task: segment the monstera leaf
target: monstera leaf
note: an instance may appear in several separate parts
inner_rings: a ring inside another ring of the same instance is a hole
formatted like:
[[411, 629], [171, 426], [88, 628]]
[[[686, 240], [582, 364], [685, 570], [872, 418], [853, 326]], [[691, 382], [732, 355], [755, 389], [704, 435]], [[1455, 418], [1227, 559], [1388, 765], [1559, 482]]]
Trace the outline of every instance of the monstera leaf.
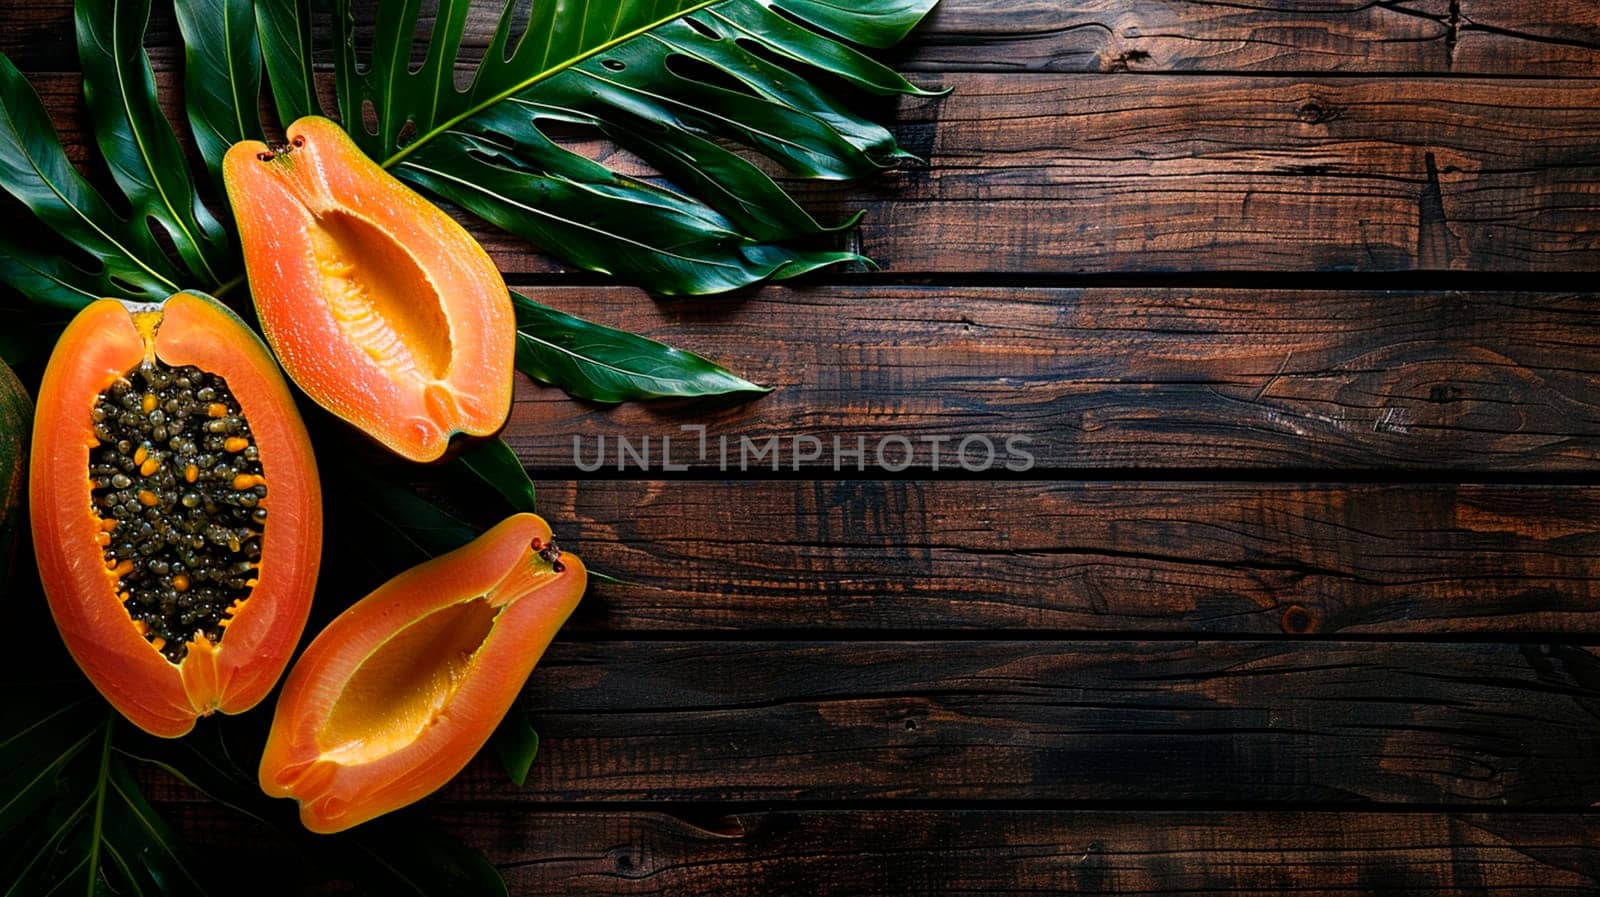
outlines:
[[[0, 200], [13, 225], [0, 234], [0, 283], [30, 306], [0, 305], [0, 357], [21, 358], [67, 313], [101, 296], [155, 302], [188, 287], [224, 295], [244, 284], [236, 239], [224, 207], [206, 202], [226, 146], [272, 132], [260, 116], [266, 87], [282, 123], [322, 111], [340, 118], [366, 152], [403, 179], [581, 267], [617, 275], [661, 294], [713, 293], [864, 258], [829, 247], [852, 221], [819, 224], [766, 172], [777, 169], [802, 180], [870, 177], [910, 159], [888, 132], [819, 84], [880, 96], [922, 92], [857, 48], [886, 48], [903, 38], [937, 0], [543, 0], [479, 3], [457, 0], [423, 0], [381, 0], [371, 20], [356, 16], [353, 0], [173, 0], [184, 43], [183, 106], [188, 133], [204, 167], [190, 170], [189, 146], [163, 112], [145, 42], [152, 0], [76, 0], [74, 26], [94, 160], [69, 157], [38, 94], [9, 60], [0, 54]], [[59, 688], [37, 681], [39, 667], [23, 664], [24, 676], [0, 669], [0, 894], [203, 894], [202, 863], [141, 795], [129, 762], [155, 763], [228, 805], [297, 837], [293, 819], [278, 820], [224, 743], [155, 743], [121, 724], [79, 678]], [[765, 391], [702, 357], [518, 298], [519, 366], [530, 375], [594, 402]], [[309, 838], [305, 853], [381, 894], [503, 895], [505, 885], [484, 859], [406, 819], [392, 819], [336, 839]], [[372, 579], [466, 541], [476, 528], [420, 494], [359, 469], [330, 483], [331, 506], [349, 509], [347, 567]], [[446, 472], [501, 493], [514, 508], [532, 508], [534, 487], [509, 446], [494, 440], [457, 459]], [[525, 779], [539, 742], [526, 717], [513, 715], [491, 746], [514, 781]], [[653, 165], [660, 178], [629, 177], [578, 151], [598, 139], [621, 145]], [[44, 599], [29, 586], [0, 597], [42, 610]], [[336, 101], [323, 110], [318, 78], [331, 73]]]
[[68, 260], [52, 244], [22, 243], [27, 227], [10, 228], [0, 238], [0, 277], [34, 303], [74, 309], [99, 296], [157, 301], [176, 291], [182, 276], [163, 252], [146, 224], [117, 215], [104, 197], [73, 167], [37, 94], [9, 60], [0, 55], [0, 187], [66, 244], [80, 251], [77, 257]]
[[[841, 179], [871, 175], [910, 159], [886, 130], [811, 83], [819, 74], [872, 94], [917, 94], [923, 92], [845, 42], [884, 47], [903, 37], [937, 0], [864, 0], [848, 5], [822, 0], [581, 0], [535, 3], [526, 27], [513, 26], [518, 3], [506, 2], [482, 51], [462, 52], [471, 17], [468, 0], [441, 0], [425, 46], [413, 52], [422, 0], [381, 3], [365, 41], [349, 0], [259, 4], [262, 51], [281, 118], [318, 111], [313, 62], [330, 37], [338, 100], [336, 112], [364, 150], [402, 178], [580, 266], [622, 277], [664, 294], [714, 293], [858, 259], [854, 253], [814, 247], [830, 229], [807, 215], [761, 167], [727, 147], [734, 144], [764, 155], [794, 177]], [[618, 174], [562, 143], [573, 135], [598, 135], [625, 146], [656, 166], [673, 188]], [[457, 88], [454, 73], [461, 62], [473, 67], [470, 84]]]
[[144, 799], [131, 772], [113, 748], [117, 728], [110, 709], [88, 693], [86, 683], [36, 683], [8, 694], [0, 718], [0, 859], [9, 895], [62, 894], [201, 895], [207, 893], [195, 871], [199, 860]]

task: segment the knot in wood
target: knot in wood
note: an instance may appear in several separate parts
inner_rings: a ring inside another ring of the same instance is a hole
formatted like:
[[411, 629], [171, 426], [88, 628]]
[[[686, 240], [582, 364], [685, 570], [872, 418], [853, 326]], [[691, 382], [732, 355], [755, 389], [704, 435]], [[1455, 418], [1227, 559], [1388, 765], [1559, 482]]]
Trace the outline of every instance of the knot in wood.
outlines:
[[1338, 118], [1341, 113], [1339, 109], [1316, 98], [1312, 98], [1302, 103], [1296, 110], [1296, 116], [1301, 122], [1309, 124], [1321, 124]]
[[1314, 630], [1316, 623], [1314, 616], [1303, 606], [1296, 604], [1288, 607], [1284, 612], [1281, 619], [1281, 626], [1284, 631], [1291, 634], [1305, 634]]

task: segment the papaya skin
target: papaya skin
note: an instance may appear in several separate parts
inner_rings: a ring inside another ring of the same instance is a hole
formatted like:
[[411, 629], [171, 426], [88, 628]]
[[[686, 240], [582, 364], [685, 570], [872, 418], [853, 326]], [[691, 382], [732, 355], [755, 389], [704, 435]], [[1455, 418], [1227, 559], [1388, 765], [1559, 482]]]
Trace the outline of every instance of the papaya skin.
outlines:
[[0, 594], [5, 594], [12, 579], [16, 545], [16, 536], [22, 526], [24, 490], [29, 428], [33, 407], [28, 393], [9, 366], [0, 360]]
[[316, 637], [290, 672], [280, 696], [260, 767], [260, 785], [268, 795], [297, 799], [304, 827], [319, 834], [341, 831], [423, 798], [448, 782], [476, 755], [512, 706], [522, 685], [583, 594], [587, 572], [578, 557], [562, 553], [554, 566], [532, 546], [550, 546], [550, 529], [540, 517], [518, 513], [467, 545], [400, 574], [349, 608]]
[[[266, 347], [236, 316], [210, 298], [182, 292], [159, 304], [129, 304], [107, 299], [91, 303], [74, 318], [58, 342], [41, 383], [32, 443], [29, 494], [34, 550], [51, 613], [71, 655], [106, 699], [132, 723], [153, 735], [170, 738], [187, 734], [201, 715], [247, 711], [267, 696], [282, 674], [304, 629], [317, 574], [322, 532], [320, 488], [309, 440], [286, 384]], [[117, 574], [107, 569], [96, 539], [100, 523], [91, 502], [90, 449], [97, 444], [89, 415], [98, 395], [139, 365], [148, 352], [170, 366], [192, 365], [225, 378], [250, 425], [272, 493], [259, 504], [268, 509], [256, 585], [236, 610], [218, 644], [196, 636], [181, 663], [173, 664], [141, 634], [117, 594]]]
[[511, 409], [516, 330], [508, 291], [493, 261], [459, 223], [368, 159], [336, 123], [315, 116], [299, 119], [287, 129], [288, 143], [274, 148], [253, 140], [231, 146], [223, 161], [224, 183], [237, 220], [252, 297], [266, 338], [292, 380], [314, 401], [400, 456], [419, 463], [441, 459], [454, 435], [489, 436], [501, 429]]

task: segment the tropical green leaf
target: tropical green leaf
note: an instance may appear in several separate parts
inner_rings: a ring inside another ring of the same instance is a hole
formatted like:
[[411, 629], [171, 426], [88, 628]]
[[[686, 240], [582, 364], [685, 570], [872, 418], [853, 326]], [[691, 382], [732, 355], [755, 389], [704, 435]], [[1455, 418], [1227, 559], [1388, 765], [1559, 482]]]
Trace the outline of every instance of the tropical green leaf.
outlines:
[[279, 120], [285, 124], [307, 115], [323, 114], [316, 93], [312, 51], [313, 18], [307, 0], [289, 0], [285, 2], [254, 3], [260, 47]]
[[299, 850], [308, 869], [360, 887], [364, 892], [399, 897], [506, 897], [506, 888], [497, 870], [480, 855], [418, 821], [414, 814], [399, 812], [339, 834], [325, 835], [310, 834], [300, 825], [292, 803], [266, 797], [257, 786], [252, 770], [259, 761], [261, 732], [249, 732], [249, 739], [229, 738], [224, 726], [249, 725], [249, 720], [209, 721], [180, 742], [141, 737], [122, 750], [129, 756], [162, 769], [219, 804], [276, 830]]
[[496, 438], [487, 441], [460, 455], [451, 463], [499, 492], [516, 511], [536, 514], [536, 491], [528, 472], [512, 449], [502, 439]]
[[135, 886], [134, 892], [159, 897], [183, 894], [203, 894], [208, 892], [194, 871], [197, 861], [192, 850], [160, 817], [145, 799], [133, 775], [118, 757], [107, 757], [102, 830], [105, 851], [116, 868]]
[[528, 715], [514, 707], [502, 721], [491, 737], [490, 747], [509, 779], [519, 787], [524, 786], [539, 749], [539, 737]]
[[150, 12], [148, 0], [77, 0], [75, 21], [85, 97], [97, 144], [117, 184], [130, 201], [136, 220], [152, 221], [163, 229], [191, 274], [209, 288], [227, 280], [235, 266], [226, 231], [199, 200], [181, 146], [159, 106], [153, 73], [142, 43]]
[[[514, 34], [516, 3], [502, 1], [498, 27], [483, 54], [458, 59], [468, 18], [467, 0], [441, 0], [419, 61], [411, 50], [423, 4], [418, 0], [380, 4], [372, 23], [358, 22], [350, 0], [332, 0], [331, 46], [341, 116], [359, 145], [398, 176], [584, 268], [623, 277], [663, 294], [710, 294], [864, 259], [852, 252], [816, 247], [816, 239], [855, 221], [826, 228], [804, 212], [762, 168], [727, 147], [734, 144], [769, 158], [795, 177], [843, 179], [867, 176], [910, 160], [889, 132], [807, 80], [820, 74], [879, 95], [924, 93], [848, 43], [886, 47], [905, 35], [937, 0], [873, 0], [849, 5], [809, 0], [577, 0], [534, 3], [528, 27]], [[314, 0], [276, 4], [263, 18], [263, 32], [283, 36], [263, 43], [275, 93], [291, 97], [297, 113], [315, 105], [308, 86]], [[620, 174], [572, 150], [568, 138], [593, 134], [619, 142], [654, 165], [676, 188]], [[474, 67], [470, 85], [458, 89], [452, 74], [459, 63]]]
[[[25, 247], [8, 237], [0, 238], [0, 276], [33, 301], [69, 308], [80, 306], [82, 294], [159, 301], [177, 290], [180, 275], [163, 253], [147, 227], [127, 223], [74, 168], [38, 95], [7, 57], [0, 55], [0, 187], [30, 210], [45, 228], [81, 251], [84, 262], [72, 262], [47, 248]], [[26, 223], [12, 230], [22, 234]]]
[[839, 36], [865, 46], [883, 49], [901, 42], [935, 4], [926, 0], [760, 0], [763, 7], [779, 9]]
[[634, 586], [636, 583], [621, 579], [593, 568], [589, 566], [587, 573], [590, 583], [596, 582], [624, 586]]
[[803, 0], [789, 2], [722, 3], [694, 17], [710, 33], [726, 39], [754, 41], [777, 56], [830, 73], [863, 90], [882, 96], [899, 94], [928, 96], [935, 94], [916, 87], [897, 72], [847, 45], [794, 22], [774, 9], [806, 8], [806, 13], [795, 15], [826, 31], [830, 23], [837, 23], [839, 36], [862, 45], [885, 48], [898, 44], [934, 5], [923, 0], [890, 0], [886, 2], [855, 0], [848, 8]]
[[[15, 365], [30, 357], [38, 347], [34, 342], [36, 336], [32, 331], [33, 323], [31, 315], [23, 308], [0, 304], [0, 364]], [[5, 577], [0, 574], [0, 590], [4, 587]], [[0, 270], [0, 277], [5, 277], [6, 273]], [[5, 565], [4, 560], [0, 560], [0, 567]], [[0, 552], [4, 551], [4, 547], [0, 547]]]
[[27, 819], [55, 798], [62, 769], [91, 744], [95, 728], [104, 721], [104, 715], [95, 713], [82, 691], [45, 685], [28, 689], [12, 688], [15, 694], [7, 694], [7, 705], [0, 714], [0, 767], [0, 841], [11, 836]]
[[[861, 260], [855, 253], [817, 250], [788, 250], [777, 244], [748, 240], [713, 209], [631, 179], [618, 176], [579, 155], [558, 147], [531, 126], [510, 151], [467, 132], [454, 132], [404, 162], [398, 171], [402, 177], [510, 232], [534, 242], [581, 267], [648, 285], [655, 292], [671, 295], [723, 292], [772, 277], [797, 275], [830, 264]], [[521, 167], [521, 154], [537, 154], [546, 170], [536, 172]], [[544, 148], [530, 153], [534, 141]]]
[[506, 885], [498, 870], [478, 853], [437, 832], [406, 819], [390, 815], [343, 833], [339, 855], [361, 870], [362, 879], [372, 885], [374, 893], [410, 897], [507, 897]]
[[245, 139], [263, 140], [259, 111], [262, 82], [262, 63], [253, 0], [184, 0], [173, 4], [185, 45], [184, 91], [187, 115], [197, 146], [214, 182], [221, 185], [221, 163], [227, 149], [234, 143]]
[[[693, 10], [710, 5], [713, 0], [574, 0], [533, 3], [530, 20], [518, 41], [509, 40], [518, 3], [504, 2], [495, 39], [478, 60], [474, 79], [466, 91], [455, 88], [454, 70], [467, 20], [469, 0], [440, 0], [422, 64], [413, 70], [411, 50], [422, 0], [399, 0], [379, 5], [374, 18], [372, 46], [365, 54], [356, 45], [352, 0], [333, 0], [334, 18], [340, 33], [335, 65], [341, 114], [359, 145], [375, 159], [389, 159], [429, 140], [433, 136], [591, 56]], [[369, 104], [377, 127], [351, 126], [366, 119], [362, 111]], [[418, 138], [403, 149], [402, 135], [410, 124]]]
[[17, 291], [31, 303], [66, 310], [75, 310], [103, 296], [118, 294], [122, 291], [112, 289], [109, 280], [80, 269], [58, 254], [20, 246], [4, 235], [0, 235], [0, 281]]
[[371, 556], [377, 567], [391, 573], [462, 546], [478, 535], [477, 528], [402, 484], [360, 469], [354, 464], [334, 462], [331, 491], [339, 500], [341, 514], [348, 513], [355, 518], [342, 528], [341, 537], [360, 543], [358, 550]]
[[159, 818], [112, 747], [118, 730], [113, 713], [80, 682], [10, 684], [5, 708], [0, 713], [0, 837], [0, 872], [8, 883], [4, 897], [61, 893], [150, 895], [202, 895], [207, 892], [195, 871], [199, 861], [189, 847]]
[[592, 401], [612, 403], [640, 399], [768, 392], [769, 388], [756, 385], [695, 354], [630, 333], [603, 326], [544, 306], [522, 295], [512, 293], [518, 327], [517, 368], [540, 382], [561, 388], [573, 396]]

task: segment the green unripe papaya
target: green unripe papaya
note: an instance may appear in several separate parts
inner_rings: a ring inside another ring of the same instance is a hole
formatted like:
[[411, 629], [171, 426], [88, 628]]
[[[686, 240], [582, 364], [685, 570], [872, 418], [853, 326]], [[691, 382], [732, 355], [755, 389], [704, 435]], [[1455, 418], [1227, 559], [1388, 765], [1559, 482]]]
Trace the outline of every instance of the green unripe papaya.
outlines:
[[23, 497], [25, 493], [25, 467], [29, 443], [28, 433], [32, 415], [32, 404], [29, 394], [9, 367], [0, 359], [0, 593], [11, 582], [16, 552], [16, 536], [24, 528], [23, 511]]

